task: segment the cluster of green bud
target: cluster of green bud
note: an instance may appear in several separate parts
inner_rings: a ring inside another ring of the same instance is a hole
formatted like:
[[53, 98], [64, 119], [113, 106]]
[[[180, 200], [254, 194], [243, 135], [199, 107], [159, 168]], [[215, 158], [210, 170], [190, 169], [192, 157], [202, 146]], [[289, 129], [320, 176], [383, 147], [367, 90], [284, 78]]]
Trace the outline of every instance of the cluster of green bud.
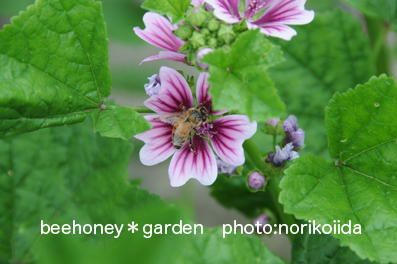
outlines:
[[212, 11], [206, 11], [205, 7], [201, 6], [195, 7], [191, 6], [183, 23], [183, 25], [179, 25], [178, 29], [173, 33], [187, 43], [178, 51], [183, 52], [187, 55], [186, 59], [196, 66], [200, 63], [195, 61], [199, 51], [203, 49], [212, 49], [223, 48], [226, 52], [230, 52], [230, 46], [238, 36], [239, 33], [247, 30], [245, 21], [241, 21], [244, 23], [230, 25], [215, 18]]

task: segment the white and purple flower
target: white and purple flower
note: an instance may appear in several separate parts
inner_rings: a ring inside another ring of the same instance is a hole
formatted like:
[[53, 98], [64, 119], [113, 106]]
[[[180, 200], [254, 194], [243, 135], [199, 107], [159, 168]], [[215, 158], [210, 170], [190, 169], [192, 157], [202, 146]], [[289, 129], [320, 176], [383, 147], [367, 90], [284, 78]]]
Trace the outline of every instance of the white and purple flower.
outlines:
[[[179, 151], [172, 145], [172, 122], [166, 122], [163, 116], [179, 116], [183, 114], [180, 104], [188, 109], [193, 107], [193, 95], [185, 78], [175, 70], [167, 67], [161, 67], [160, 71], [161, 91], [145, 101], [144, 105], [159, 114], [144, 116], [153, 126], [153, 128], [134, 137], [145, 142], [145, 144], [140, 151], [140, 159], [143, 164], [148, 166], [158, 164], [173, 155], [169, 169], [169, 175], [171, 186], [177, 187], [185, 184], [190, 178], [194, 178], [204, 185], [211, 185], [216, 179], [218, 170], [215, 153], [224, 161], [233, 166], [240, 166], [245, 162], [244, 151], [242, 145], [245, 140], [253, 136], [257, 128], [256, 122], [250, 123], [248, 117], [241, 115], [229, 115], [218, 118], [211, 122], [205, 122], [197, 129], [207, 137], [205, 139], [194, 133], [193, 144], [197, 154], [191, 151], [188, 140]], [[213, 112], [209, 93], [208, 73], [201, 73], [197, 81], [196, 96], [198, 104], [203, 103], [210, 115], [221, 115], [226, 111]], [[212, 149], [207, 141], [211, 141]]]
[[182, 62], [186, 62], [185, 57], [186, 55], [178, 52], [185, 42], [175, 35], [174, 35], [173, 31], [179, 27], [176, 25], [172, 25], [169, 20], [162, 16], [156, 13], [151, 12], [147, 12], [143, 17], [143, 21], [146, 27], [144, 30], [143, 30], [138, 27], [134, 27], [134, 32], [142, 39], [151, 44], [160, 48], [164, 49], [166, 51], [160, 51], [158, 55], [148, 57], [141, 61], [141, 63], [157, 59], [165, 59]]
[[261, 32], [266, 35], [289, 40], [297, 34], [295, 30], [287, 25], [301, 25], [309, 23], [314, 19], [314, 11], [309, 11], [304, 8], [306, 0], [245, 0], [245, 10], [244, 14], [240, 14], [238, 8], [240, 0], [206, 0], [214, 9], [214, 15], [219, 19], [229, 24], [240, 23], [245, 17], [247, 26], [250, 29], [254, 29], [259, 27]]

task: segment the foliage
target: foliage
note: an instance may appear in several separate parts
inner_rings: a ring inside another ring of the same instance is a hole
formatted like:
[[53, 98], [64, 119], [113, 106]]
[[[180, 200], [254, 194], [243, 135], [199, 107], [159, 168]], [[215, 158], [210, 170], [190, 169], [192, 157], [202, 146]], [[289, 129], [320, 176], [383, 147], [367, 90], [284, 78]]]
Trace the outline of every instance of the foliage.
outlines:
[[336, 93], [326, 109], [326, 121], [328, 134], [330, 155], [336, 162], [309, 154], [299, 159], [286, 172], [286, 176], [280, 184], [282, 189], [280, 200], [285, 206], [286, 211], [306, 220], [316, 219], [321, 224], [328, 224], [335, 220], [339, 220], [345, 224], [351, 221], [352, 227], [356, 224], [361, 225], [361, 235], [351, 234], [332, 234], [340, 240], [342, 246], [348, 246], [362, 258], [367, 258], [381, 262], [397, 262], [397, 255], [394, 248], [396, 242], [397, 228], [395, 220], [397, 216], [395, 201], [397, 197], [397, 183], [394, 174], [396, 170], [397, 132], [397, 86], [395, 80], [384, 75], [377, 78], [372, 78], [369, 83], [357, 87], [342, 94]]
[[[111, 83], [108, 58], [108, 41], [106, 37], [106, 30], [99, 2], [78, 0], [74, 1], [39, 0], [33, 5], [29, 6], [27, 10], [12, 18], [12, 25], [6, 25], [0, 33], [0, 68], [4, 69], [0, 73], [0, 78], [2, 93], [0, 99], [0, 137], [3, 138], [47, 127], [71, 124], [83, 121], [90, 112], [98, 115], [99, 109], [103, 109], [111, 90]], [[145, 131], [149, 126], [146, 120], [136, 114], [127, 117], [119, 110], [113, 113], [116, 122], [125, 123], [129, 136]], [[112, 132], [107, 134], [116, 137], [126, 138], [126, 134], [121, 132], [117, 127], [111, 127]]]

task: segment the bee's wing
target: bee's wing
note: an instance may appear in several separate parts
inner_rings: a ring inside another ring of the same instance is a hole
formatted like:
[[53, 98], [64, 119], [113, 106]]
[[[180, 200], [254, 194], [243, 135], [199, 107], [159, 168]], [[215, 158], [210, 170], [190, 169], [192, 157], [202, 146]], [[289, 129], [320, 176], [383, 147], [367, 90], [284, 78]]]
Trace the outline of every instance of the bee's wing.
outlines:
[[181, 113], [166, 113], [168, 114], [163, 114], [163, 115], [158, 118], [163, 122], [173, 125], [177, 119], [181, 117]]

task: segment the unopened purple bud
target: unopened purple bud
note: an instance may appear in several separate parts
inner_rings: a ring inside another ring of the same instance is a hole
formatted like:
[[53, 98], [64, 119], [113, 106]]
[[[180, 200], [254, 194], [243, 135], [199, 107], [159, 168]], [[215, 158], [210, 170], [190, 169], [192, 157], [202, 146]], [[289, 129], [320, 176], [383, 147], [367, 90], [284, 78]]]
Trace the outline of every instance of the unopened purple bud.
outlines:
[[216, 155], [216, 159], [218, 170], [218, 174], [225, 174], [230, 176], [238, 174], [237, 173], [237, 167], [231, 165], [225, 162], [217, 156]]
[[294, 115], [290, 115], [283, 123], [282, 127], [285, 131], [286, 135], [284, 139], [284, 146], [285, 146], [290, 143], [293, 143], [294, 147], [294, 150], [298, 150], [304, 146], [305, 133], [302, 129], [298, 129], [298, 126], [297, 119]]
[[295, 159], [299, 157], [299, 155], [297, 152], [293, 151], [294, 147], [293, 142], [289, 143], [282, 149], [281, 150], [279, 146], [276, 146], [276, 150], [275, 154], [274, 152], [269, 153], [268, 158], [267, 156], [266, 162], [270, 162], [276, 167], [283, 167], [286, 161]]
[[213, 6], [207, 3], [205, 5], [205, 9], [208, 13], [209, 12], [214, 10]]
[[197, 65], [201, 68], [205, 70], [206, 70], [210, 67], [207, 64], [203, 63], [202, 64], [199, 60], [205, 55], [211, 52], [213, 52], [213, 49], [209, 48], [202, 48], [204, 49], [200, 49], [197, 54], [196, 59]]
[[256, 230], [260, 230], [262, 231], [258, 233], [266, 232], [268, 232], [270, 231], [270, 227], [265, 225], [269, 225], [270, 220], [270, 216], [266, 213], [262, 213], [262, 214], [258, 216], [258, 217], [253, 220], [253, 223], [256, 228]]
[[265, 184], [266, 180], [265, 176], [256, 171], [250, 174], [248, 180], [248, 185], [253, 189], [258, 190], [263, 188]]
[[266, 125], [269, 125], [270, 124], [274, 126], [275, 127], [277, 127], [279, 121], [280, 123], [281, 119], [279, 118], [273, 118], [275, 119], [271, 119], [267, 121]]
[[254, 219], [254, 225], [258, 224], [261, 229], [262, 229], [263, 226], [269, 223], [270, 218], [268, 214], [264, 213], [258, 216], [258, 217]]
[[155, 74], [148, 78], [149, 79], [149, 83], [144, 85], [145, 90], [148, 96], [149, 95], [151, 97], [159, 93], [161, 88], [160, 78], [158, 74]]

